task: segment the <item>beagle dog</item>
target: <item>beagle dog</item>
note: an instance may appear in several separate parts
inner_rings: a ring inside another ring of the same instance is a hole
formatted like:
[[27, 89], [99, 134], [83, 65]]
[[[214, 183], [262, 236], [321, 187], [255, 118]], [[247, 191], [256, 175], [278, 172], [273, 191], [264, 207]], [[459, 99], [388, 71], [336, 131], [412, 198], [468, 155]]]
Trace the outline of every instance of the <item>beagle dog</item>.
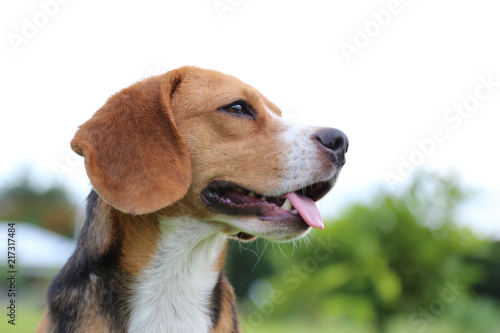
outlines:
[[114, 95], [86, 122], [80, 127], [71, 143], [72, 149], [83, 158], [93, 189], [88, 197], [86, 220], [73, 255], [52, 282], [48, 294], [48, 306], [37, 332], [241, 332], [233, 291], [223, 271], [228, 237], [247, 241], [259, 236], [274, 241], [285, 241], [304, 236], [312, 228], [323, 228], [323, 223], [315, 203], [332, 188], [343, 165], [348, 147], [348, 138], [338, 129], [299, 126], [284, 121], [278, 108], [257, 90], [229, 75], [194, 67], [184, 67], [140, 81]]

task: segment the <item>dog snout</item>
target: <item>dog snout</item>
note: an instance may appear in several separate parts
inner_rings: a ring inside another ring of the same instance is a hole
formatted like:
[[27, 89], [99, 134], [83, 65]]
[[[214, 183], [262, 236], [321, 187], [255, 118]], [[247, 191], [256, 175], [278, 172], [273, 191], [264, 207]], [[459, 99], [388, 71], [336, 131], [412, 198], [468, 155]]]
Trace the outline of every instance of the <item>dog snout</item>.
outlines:
[[321, 131], [316, 134], [316, 139], [320, 142], [322, 146], [326, 147], [330, 151], [331, 160], [339, 166], [343, 166], [346, 162], [345, 155], [348, 149], [349, 141], [346, 135], [341, 131], [337, 129], [331, 128], [321, 130]]

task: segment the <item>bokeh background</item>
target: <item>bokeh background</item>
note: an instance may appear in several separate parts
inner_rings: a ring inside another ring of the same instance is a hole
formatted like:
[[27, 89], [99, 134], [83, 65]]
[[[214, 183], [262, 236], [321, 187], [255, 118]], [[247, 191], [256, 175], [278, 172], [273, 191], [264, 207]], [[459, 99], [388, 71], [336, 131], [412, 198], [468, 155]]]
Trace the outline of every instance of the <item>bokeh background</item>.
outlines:
[[[5, 313], [1, 312], [0, 332], [32, 332], [44, 309], [47, 284], [71, 253], [83, 219], [83, 208], [90, 186], [81, 160], [68, 146], [78, 126], [92, 116], [110, 95], [138, 80], [188, 64], [229, 73], [259, 89], [282, 109], [287, 119], [302, 123], [340, 128], [351, 138], [347, 162], [335, 189], [319, 203], [327, 227], [293, 243], [278, 244], [260, 240], [248, 244], [232, 243], [226, 267], [239, 298], [241, 319], [247, 332], [499, 332], [500, 323], [500, 186], [498, 148], [500, 141], [500, 39], [500, 4], [493, 1], [409, 0], [362, 1], [218, 0], [164, 1], [27, 0], [1, 3], [0, 129], [0, 246], [5, 249], [9, 223], [16, 222], [18, 285], [16, 326], [8, 325]], [[7, 307], [6, 254], [0, 257], [0, 307]]]

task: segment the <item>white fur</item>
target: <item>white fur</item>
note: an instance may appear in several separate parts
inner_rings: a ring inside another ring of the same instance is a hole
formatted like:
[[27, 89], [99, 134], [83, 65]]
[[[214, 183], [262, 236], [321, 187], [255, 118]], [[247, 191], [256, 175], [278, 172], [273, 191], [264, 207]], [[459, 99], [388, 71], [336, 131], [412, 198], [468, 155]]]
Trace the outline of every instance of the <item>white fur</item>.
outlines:
[[281, 122], [284, 122], [284, 120], [283, 118], [279, 116], [275, 113], [264, 103], [264, 107], [269, 115], [270, 115], [273, 120]]
[[161, 234], [158, 243], [156, 253], [133, 289], [133, 295], [130, 300], [131, 306], [131, 316], [129, 326], [129, 332], [168, 332], [173, 333], [200, 332], [208, 332], [212, 325], [210, 314], [210, 296], [217, 282], [219, 272], [216, 269], [216, 262], [225, 244], [226, 237], [217, 225], [206, 222], [184, 218], [176, 219], [162, 219], [160, 223]]
[[326, 166], [318, 165], [317, 161], [320, 154], [325, 154], [321, 151], [320, 146], [314, 136], [320, 128], [318, 127], [301, 125], [285, 120], [277, 115], [264, 103], [264, 107], [273, 120], [278, 122], [283, 129], [282, 133], [277, 140], [281, 142], [280, 146], [285, 156], [285, 164], [282, 169], [287, 171], [283, 173], [281, 181], [282, 187], [276, 190], [281, 193], [269, 193], [269, 195], [275, 195], [284, 193], [298, 189], [319, 181], [325, 181], [331, 178], [337, 170], [334, 165]]
[[287, 128], [282, 134], [280, 139], [285, 143], [281, 146], [288, 148], [284, 152], [286, 158], [285, 167], [287, 171], [286, 178], [283, 183], [290, 190], [295, 190], [319, 181], [325, 181], [331, 178], [337, 170], [334, 164], [324, 165], [318, 162], [320, 155], [324, 155], [325, 153], [318, 141], [313, 136], [319, 131], [318, 127], [298, 125], [293, 123], [289, 123]]
[[325, 154], [321, 151], [320, 146], [314, 136], [320, 128], [312, 126], [307, 126], [294, 123], [280, 117], [273, 112], [270, 107], [264, 104], [264, 108], [274, 121], [283, 129], [280, 136], [276, 140], [280, 142], [285, 158], [284, 164], [282, 167], [283, 172], [279, 175], [281, 186], [273, 192], [267, 194], [276, 196], [288, 192], [293, 191], [319, 181], [325, 181], [331, 178], [337, 170], [333, 165], [329, 166], [318, 165], [317, 161], [320, 154]]

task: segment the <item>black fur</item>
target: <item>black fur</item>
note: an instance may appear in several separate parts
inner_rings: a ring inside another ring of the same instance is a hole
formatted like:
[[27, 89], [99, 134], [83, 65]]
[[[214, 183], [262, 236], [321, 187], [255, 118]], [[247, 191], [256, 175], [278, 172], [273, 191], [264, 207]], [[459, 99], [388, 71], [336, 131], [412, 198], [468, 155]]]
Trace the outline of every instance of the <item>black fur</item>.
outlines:
[[218, 281], [212, 292], [211, 303], [211, 318], [213, 326], [214, 327], [216, 326], [220, 319], [221, 311], [222, 289], [223, 279], [223, 271], [221, 271], [220, 275], [219, 273]]
[[103, 315], [109, 325], [109, 331], [126, 331], [130, 309], [124, 301], [128, 298], [129, 290], [125, 286], [129, 285], [129, 277], [119, 266], [121, 251], [121, 239], [116, 239], [117, 242], [107, 248], [102, 254], [92, 248], [96, 246], [92, 239], [96, 235], [91, 235], [93, 223], [104, 223], [95, 219], [98, 194], [93, 190], [88, 196], [87, 209], [87, 217], [79, 238], [78, 246], [73, 255], [56, 277], [49, 288], [48, 299], [52, 322], [51, 332], [63, 333], [76, 331], [81, 320], [78, 316], [84, 313], [86, 308], [98, 308], [98, 312]]
[[240, 326], [239, 319], [237, 311], [236, 305], [234, 302], [232, 305], [232, 313], [233, 327], [233, 331], [236, 332], [240, 332]]

